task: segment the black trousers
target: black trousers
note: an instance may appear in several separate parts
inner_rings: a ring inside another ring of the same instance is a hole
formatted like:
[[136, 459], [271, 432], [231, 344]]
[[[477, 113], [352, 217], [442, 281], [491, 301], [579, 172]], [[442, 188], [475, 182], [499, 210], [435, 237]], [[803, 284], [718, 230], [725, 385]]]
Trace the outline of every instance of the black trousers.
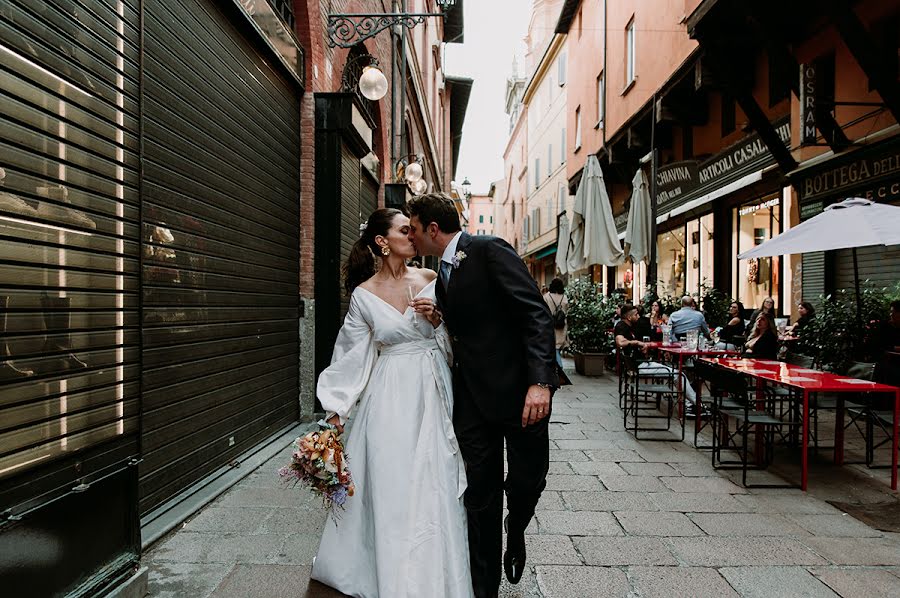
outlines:
[[[501, 578], [502, 564], [502, 491], [506, 491], [510, 531], [525, 529], [534, 515], [536, 505], [545, 486], [549, 463], [548, 416], [532, 426], [522, 428], [520, 422], [493, 422], [485, 419], [465, 392], [457, 393], [454, 411], [454, 426], [466, 468], [468, 486], [464, 496], [464, 503], [467, 511], [470, 560], [475, 598], [489, 598], [497, 596]], [[503, 449], [506, 441], [508, 473], [504, 482]]]

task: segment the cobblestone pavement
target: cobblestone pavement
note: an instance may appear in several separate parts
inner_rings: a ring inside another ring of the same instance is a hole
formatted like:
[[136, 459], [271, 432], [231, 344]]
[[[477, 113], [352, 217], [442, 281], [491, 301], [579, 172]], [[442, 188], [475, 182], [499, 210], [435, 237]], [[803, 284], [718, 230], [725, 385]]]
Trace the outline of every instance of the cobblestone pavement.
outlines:
[[[623, 430], [614, 377], [588, 378], [573, 376], [574, 385], [557, 393], [551, 424], [551, 461], [547, 487], [527, 535], [529, 567], [519, 586], [502, 585], [500, 595], [510, 598], [591, 597], [816, 596], [900, 597], [900, 534], [878, 531], [825, 502], [881, 503], [898, 499], [888, 488], [886, 472], [857, 466], [831, 467], [824, 449], [820, 458], [811, 458], [810, 493], [789, 489], [745, 489], [726, 473], [711, 469], [709, 453], [691, 446], [692, 434], [685, 443], [636, 440]], [[341, 595], [309, 580], [310, 564], [326, 519], [319, 504], [305, 490], [281, 488], [274, 472], [289, 456], [287, 448], [186, 523], [181, 529], [156, 545], [143, 559], [150, 568], [151, 597], [333, 597]], [[785, 455], [777, 472], [786, 479], [797, 479], [796, 455]]]

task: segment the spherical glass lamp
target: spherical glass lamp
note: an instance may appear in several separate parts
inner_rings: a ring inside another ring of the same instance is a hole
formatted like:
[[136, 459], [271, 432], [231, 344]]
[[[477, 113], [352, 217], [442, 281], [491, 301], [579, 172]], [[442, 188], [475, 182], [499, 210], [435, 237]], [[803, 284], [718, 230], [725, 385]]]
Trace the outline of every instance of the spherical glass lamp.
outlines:
[[405, 178], [408, 183], [413, 183], [422, 179], [424, 174], [422, 166], [417, 162], [410, 162], [405, 168]]
[[365, 98], [373, 101], [377, 101], [383, 98], [386, 94], [388, 90], [388, 82], [384, 74], [379, 68], [370, 65], [365, 67], [359, 81], [359, 87], [360, 91]]
[[414, 195], [421, 195], [427, 192], [428, 184], [424, 179], [420, 178], [418, 180], [407, 183]]

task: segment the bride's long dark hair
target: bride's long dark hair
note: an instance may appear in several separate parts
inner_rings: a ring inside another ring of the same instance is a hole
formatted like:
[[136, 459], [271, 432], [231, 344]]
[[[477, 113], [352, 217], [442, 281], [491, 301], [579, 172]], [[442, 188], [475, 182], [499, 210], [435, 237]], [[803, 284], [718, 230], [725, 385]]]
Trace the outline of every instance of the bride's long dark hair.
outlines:
[[372, 276], [376, 271], [376, 255], [381, 255], [381, 249], [375, 241], [377, 235], [386, 237], [395, 217], [402, 214], [400, 210], [389, 208], [381, 208], [371, 214], [360, 237], [352, 247], [348, 260], [343, 264], [342, 273], [345, 292], [350, 295], [357, 286]]

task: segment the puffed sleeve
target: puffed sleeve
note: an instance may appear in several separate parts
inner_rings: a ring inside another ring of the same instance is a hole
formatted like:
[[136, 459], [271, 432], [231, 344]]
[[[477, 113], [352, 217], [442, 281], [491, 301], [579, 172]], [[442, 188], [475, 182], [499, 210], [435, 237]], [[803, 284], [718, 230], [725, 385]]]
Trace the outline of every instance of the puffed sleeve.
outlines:
[[360, 398], [368, 383], [377, 355], [377, 350], [371, 328], [363, 313], [358, 296], [353, 294], [350, 301], [349, 309], [336, 341], [330, 366], [320, 374], [317, 385], [317, 397], [328, 414], [338, 414], [342, 425]]

